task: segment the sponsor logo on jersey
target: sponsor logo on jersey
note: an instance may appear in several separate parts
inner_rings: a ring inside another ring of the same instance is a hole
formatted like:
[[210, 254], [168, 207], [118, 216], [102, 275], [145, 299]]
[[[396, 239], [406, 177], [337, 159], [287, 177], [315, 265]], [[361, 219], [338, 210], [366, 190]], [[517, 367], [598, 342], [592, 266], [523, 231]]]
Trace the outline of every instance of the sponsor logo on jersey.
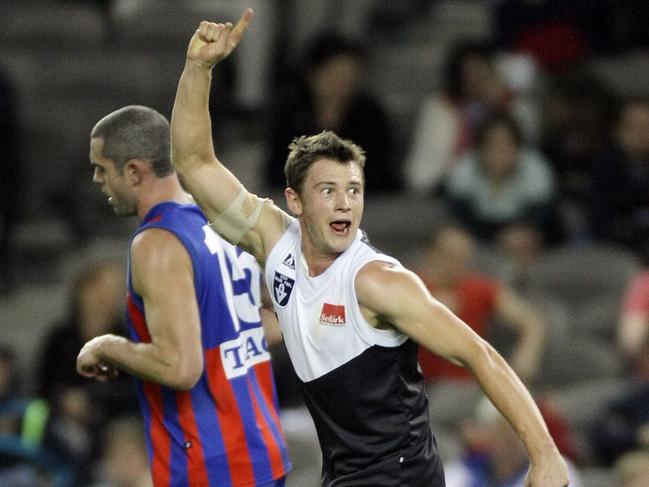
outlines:
[[283, 261], [282, 263], [289, 268], [294, 270], [295, 268], [295, 257], [291, 254], [289, 253]]
[[294, 286], [295, 280], [285, 275], [278, 272], [275, 272], [273, 280], [273, 290], [276, 303], [283, 308], [287, 304]]
[[319, 324], [326, 326], [331, 326], [336, 327], [341, 326], [345, 326], [346, 322], [345, 315], [345, 309], [344, 305], [335, 305], [327, 303], [324, 303], [321, 311]]
[[270, 356], [262, 327], [241, 331], [238, 337], [232, 340], [222, 343], [220, 347], [221, 358], [226, 377], [230, 379], [244, 375], [250, 367], [256, 364], [270, 360]]

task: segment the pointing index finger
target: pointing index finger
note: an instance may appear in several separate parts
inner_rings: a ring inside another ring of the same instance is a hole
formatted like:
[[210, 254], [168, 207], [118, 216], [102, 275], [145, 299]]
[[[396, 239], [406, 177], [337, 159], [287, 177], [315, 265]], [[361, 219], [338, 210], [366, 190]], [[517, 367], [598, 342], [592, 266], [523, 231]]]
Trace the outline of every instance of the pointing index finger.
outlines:
[[238, 44], [238, 43], [250, 24], [253, 16], [253, 10], [250, 8], [246, 8], [241, 17], [237, 23], [232, 30], [230, 36], [234, 45]]

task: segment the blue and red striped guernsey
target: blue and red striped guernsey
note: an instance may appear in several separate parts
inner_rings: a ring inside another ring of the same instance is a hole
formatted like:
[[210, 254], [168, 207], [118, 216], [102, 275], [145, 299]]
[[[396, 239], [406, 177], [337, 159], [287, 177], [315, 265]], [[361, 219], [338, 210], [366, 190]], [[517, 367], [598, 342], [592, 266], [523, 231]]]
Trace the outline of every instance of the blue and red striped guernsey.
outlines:
[[[252, 257], [218, 237], [209, 227], [205, 218], [197, 206], [166, 202], [153, 207], [137, 229], [135, 235], [149, 228], [161, 228], [173, 233], [186, 248], [192, 260], [196, 293], [201, 319], [204, 360], [204, 373], [191, 391], [178, 391], [156, 384], [137, 381], [139, 399], [145, 423], [148, 455], [155, 487], [249, 487], [271, 482], [286, 475], [290, 468], [285, 442], [279, 419], [277, 400], [267, 344], [264, 337], [259, 311], [261, 278], [259, 268]], [[150, 342], [142, 298], [133, 291], [129, 264], [127, 317], [131, 338], [136, 342]]]

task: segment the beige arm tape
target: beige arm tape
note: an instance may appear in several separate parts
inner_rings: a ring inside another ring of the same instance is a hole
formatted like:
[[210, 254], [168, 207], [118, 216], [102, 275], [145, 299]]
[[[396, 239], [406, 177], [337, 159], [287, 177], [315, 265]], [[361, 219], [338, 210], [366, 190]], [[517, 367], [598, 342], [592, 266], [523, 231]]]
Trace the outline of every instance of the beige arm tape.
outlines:
[[[229, 242], [234, 245], [238, 244], [245, 233], [253, 227], [257, 223], [266, 200], [251, 194], [242, 186], [240, 192], [227, 208], [212, 222], [209, 222], [209, 226]], [[249, 195], [253, 197], [256, 204], [248, 216], [243, 207], [244, 203]]]

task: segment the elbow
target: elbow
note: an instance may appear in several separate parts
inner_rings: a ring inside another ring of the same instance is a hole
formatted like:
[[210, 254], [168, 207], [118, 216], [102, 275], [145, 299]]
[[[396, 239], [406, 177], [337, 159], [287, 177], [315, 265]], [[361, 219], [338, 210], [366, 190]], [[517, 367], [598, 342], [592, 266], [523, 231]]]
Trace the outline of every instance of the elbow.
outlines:
[[190, 391], [195, 387], [198, 382], [200, 378], [200, 374], [196, 375], [191, 374], [183, 374], [175, 377], [170, 385], [171, 388], [178, 391]]
[[184, 364], [179, 364], [179, 366], [172, 369], [172, 377], [170, 377], [169, 386], [174, 389], [180, 391], [188, 391], [194, 388], [202, 376], [203, 370], [203, 362], [201, 357], [196, 359], [186, 360]]
[[504, 361], [500, 354], [485, 340], [481, 338], [477, 338], [467, 349], [465, 355], [460, 361], [475, 374], [478, 370], [483, 368], [492, 369]]

